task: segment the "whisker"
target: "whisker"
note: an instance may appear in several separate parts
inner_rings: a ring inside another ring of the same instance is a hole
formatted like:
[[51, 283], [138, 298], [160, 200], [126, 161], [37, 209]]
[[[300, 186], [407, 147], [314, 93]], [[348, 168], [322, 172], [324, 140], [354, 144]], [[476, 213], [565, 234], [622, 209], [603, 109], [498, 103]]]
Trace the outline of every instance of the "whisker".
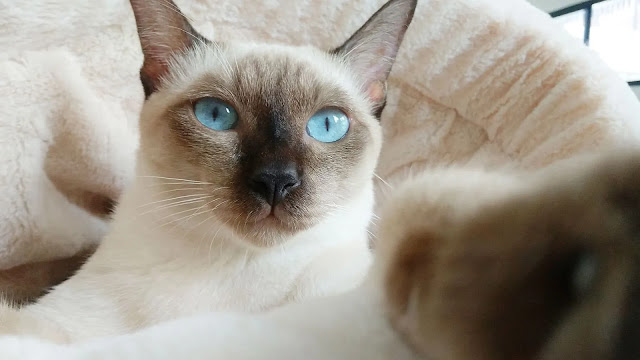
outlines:
[[202, 184], [198, 183], [182, 182], [157, 182], [155, 183], [147, 185], [150, 187], [155, 186], [174, 185], [213, 185], [211, 184], [204, 183]]
[[[185, 222], [189, 220], [191, 219], [189, 218], [196, 216], [200, 214], [205, 213], [208, 211], [213, 211], [210, 209], [208, 209], [203, 212], [198, 213], [199, 210], [214, 202], [215, 201], [219, 200], [219, 198], [217, 198], [215, 199], [210, 201], [204, 204], [197, 208], [195, 213], [190, 215], [189, 215], [187, 219], [185, 219]], [[218, 204], [213, 210], [219, 206]], [[186, 234], [185, 235], [186, 237]]]
[[[215, 215], [214, 211], [220, 206], [223, 204], [228, 202], [230, 200], [226, 200], [218, 204], [214, 207], [211, 209], [207, 209], [203, 211], [198, 212], [198, 210], [207, 205], [210, 204], [215, 201], [219, 200], [221, 199], [217, 198], [197, 208], [195, 213], [186, 216], [179, 219], [176, 219], [164, 225], [168, 225], [169, 223], [178, 222], [184, 219], [185, 222], [189, 220], [191, 217], [195, 216], [209, 212], [213, 213], [208, 219], [209, 219]], [[187, 232], [185, 234], [185, 238], [188, 233], [190, 231], [194, 229], [194, 227], [193, 227]], [[176, 215], [180, 213], [176, 213], [172, 215]], [[202, 223], [200, 223], [196, 226], [198, 226]], [[194, 209], [189, 209], [192, 210]]]
[[[193, 22], [193, 20], [188, 18], [186, 14], [183, 14], [180, 10], [176, 5], [166, 1], [160, 1], [159, 4], [164, 7], [168, 10], [176, 14], [176, 16], [185, 18], [189, 22]], [[206, 45], [205, 41], [201, 37], [194, 34], [181, 28], [179, 28], [165, 24], [165, 26], [176, 29], [182, 31], [194, 39], [198, 41], [203, 45]]]
[[254, 213], [255, 209], [253, 210], [252, 210], [246, 215], [244, 225], [246, 228], [248, 220], [250, 216]]
[[201, 214], [204, 213], [211, 212], [211, 215], [210, 215], [200, 222], [194, 226], [189, 230], [185, 233], [185, 238], [189, 232], [193, 230], [198, 228], [198, 227], [214, 217], [215, 217], [216, 214], [210, 209], [207, 209], [207, 210], [201, 213]]
[[[204, 244], [206, 244], [205, 239], [212, 231], [215, 227], [217, 223], [218, 222], [213, 221], [209, 226], [206, 232], [203, 233], [203, 235], [198, 242], [198, 249], [199, 253], [201, 251], [200, 247]], [[213, 213], [207, 217], [202, 221], [205, 222], [213, 218], [216, 215]]]
[[[167, 199], [163, 199], [152, 202], [142, 205], [138, 206], [141, 207], [147, 206], [152, 204], [166, 202], [170, 200], [176, 200], [174, 199], [184, 198], [202, 195], [207, 195], [203, 193], [201, 194], [193, 194], [176, 197]], [[214, 192], [223, 189], [228, 188], [226, 187], [219, 187], [214, 189], [208, 190], [208, 192]], [[174, 189], [173, 191], [177, 190], [178, 189]]]
[[154, 201], [141, 205], [137, 207], [140, 208], [151, 205], [161, 203], [170, 202], [174, 200], [182, 199], [187, 198], [191, 198], [208, 195], [204, 193], [199, 193], [201, 194], [192, 194], [180, 196], [169, 198]]
[[208, 256], [210, 262], [211, 264], [211, 252], [213, 244], [219, 232], [222, 228], [227, 222], [226, 222], [221, 226], [219, 226], [217, 230], [213, 236], [210, 242]]
[[[183, 210], [166, 215], [165, 216], [161, 218], [156, 220], [157, 221], [165, 220], [174, 216], [182, 214], [186, 212], [197, 211], [197, 208], [193, 207], [191, 207], [191, 208]], [[180, 218], [178, 219], [174, 219], [162, 224], [156, 227], [158, 228], [171, 224], [180, 220], [184, 218]], [[187, 215], [188, 216], [191, 214]]]
[[174, 207], [202, 201], [205, 199], [213, 197], [213, 195], [209, 195], [207, 196], [203, 196], [199, 198], [191, 199], [184, 200], [169, 204], [166, 204], [141, 213], [140, 216], [143, 215], [156, 211], [160, 210]]
[[374, 171], [374, 176], [378, 179], [390, 189], [393, 190], [393, 187], [386, 181], [376, 173]]
[[[194, 212], [192, 213], [182, 217], [171, 221], [162, 225], [163, 226], [170, 225], [168, 224], [175, 223], [174, 227], [181, 223], [181, 222], [185, 222], [189, 221], [192, 217], [209, 212], [212, 209], [208, 209], [200, 210], [204, 207], [220, 199], [218, 198], [215, 199], [210, 201], [198, 207], [194, 209], [194, 208], [189, 209], [189, 210]], [[188, 212], [186, 211], [182, 211], [177, 213], [171, 214], [173, 215], [177, 215], [181, 213]], [[185, 238], [188, 233], [189, 232], [185, 233]], [[169, 230], [173, 230], [173, 227], [170, 229]]]
[[198, 41], [201, 45], [206, 46], [207, 46], [207, 43], [200, 37], [182, 28], [180, 28], [166, 24], [163, 26], [166, 26], [173, 29], [181, 31], [188, 35], [193, 39]]
[[178, 191], [198, 190], [204, 190], [204, 188], [203, 187], [199, 187], [193, 188], [195, 187], [190, 187], [188, 188], [180, 188], [167, 190], [158, 192], [153, 192], [157, 195], [173, 192]]
[[142, 178], [160, 179], [164, 180], [181, 181], [186, 183], [190, 183], [205, 184], [211, 185], [213, 183], [196, 180], [180, 178], [167, 177], [151, 175], [140, 175], [137, 177]]

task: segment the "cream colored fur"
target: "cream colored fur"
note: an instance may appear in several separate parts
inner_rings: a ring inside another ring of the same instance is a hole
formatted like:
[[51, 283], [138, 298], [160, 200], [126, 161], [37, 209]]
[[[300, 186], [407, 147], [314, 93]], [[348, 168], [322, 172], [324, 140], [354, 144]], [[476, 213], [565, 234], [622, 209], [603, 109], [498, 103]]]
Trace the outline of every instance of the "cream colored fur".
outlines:
[[[401, 182], [413, 169], [442, 164], [514, 164], [532, 169], [602, 144], [613, 143], [636, 132], [640, 107], [627, 85], [594, 54], [561, 30], [550, 18], [523, 0], [421, 0], [391, 77], [389, 100], [382, 125], [388, 137], [377, 173], [386, 181]], [[66, 257], [95, 244], [105, 234], [105, 222], [70, 201], [90, 190], [116, 199], [132, 179], [138, 132], [138, 116], [143, 98], [137, 72], [142, 59], [133, 16], [126, 0], [36, 0], [26, 1], [0, 0], [0, 95], [4, 101], [0, 107], [0, 162], [4, 170], [0, 178], [0, 268]], [[384, 0], [190, 1], [176, 0], [198, 30], [208, 37], [239, 40], [254, 39], [331, 47], [357, 28]], [[385, 193], [387, 187], [379, 181], [375, 186]], [[61, 220], [56, 217], [64, 212], [70, 215]]]
[[[167, 183], [168, 179], [148, 177], [144, 174], [163, 174], [145, 155], [155, 151], [143, 148], [138, 159], [137, 171], [138, 177], [122, 197], [109, 232], [96, 252], [74, 277], [57, 287], [35, 304], [16, 311], [5, 309], [0, 315], [0, 332], [29, 334], [63, 342], [78, 341], [99, 336], [120, 334], [174, 318], [217, 310], [228, 310], [256, 312], [311, 297], [333, 294], [348, 290], [361, 282], [370, 262], [367, 228], [373, 205], [372, 172], [380, 145], [379, 129], [369, 153], [365, 155], [360, 172], [369, 173], [357, 194], [348, 194], [352, 200], [341, 209], [333, 211], [317, 224], [288, 238], [281, 245], [264, 249], [250, 247], [221, 221], [204, 212], [185, 219], [183, 210], [195, 207], [187, 204], [180, 206], [161, 206], [168, 195], [158, 195], [159, 185]], [[183, 74], [162, 92], [150, 99], [142, 115], [143, 119], [157, 117], [198, 78], [207, 69], [218, 65], [194, 56], [185, 62], [177, 73]], [[295, 50], [299, 58], [320, 58], [314, 51]], [[294, 50], [271, 48], [271, 53], [292, 54]], [[160, 201], [159, 205], [147, 212], [141, 206]], [[354, 104], [355, 108], [365, 108], [368, 104], [362, 100], [362, 105]], [[173, 221], [176, 226], [162, 226]], [[327, 65], [318, 60], [320, 68]], [[334, 70], [330, 75], [340, 78]], [[246, 52], [258, 51], [249, 47]]]
[[[373, 269], [362, 285], [346, 294], [285, 306], [263, 314], [217, 313], [182, 319], [153, 327], [131, 335], [111, 337], [69, 347], [59, 347], [25, 337], [6, 338], [0, 341], [0, 353], [6, 360], [33, 360], [46, 358], [51, 360], [130, 359], [168, 360], [185, 358], [197, 360], [224, 358], [229, 360], [270, 359], [299, 359], [326, 360], [381, 359], [408, 360], [421, 359], [391, 326], [387, 318], [386, 294], [383, 289], [384, 276], [387, 271], [387, 247], [382, 246]], [[416, 180], [398, 190], [390, 197], [382, 222], [384, 238], [380, 239], [380, 244], [394, 244], [415, 229], [431, 226], [442, 227], [441, 220], [466, 214], [493, 200], [522, 188], [522, 184], [506, 174], [460, 169], [442, 169], [420, 175]]]
[[[414, 0], [393, 0], [345, 44], [347, 51], [333, 54], [309, 47], [257, 44], [212, 43], [196, 38], [176, 8], [166, 1], [146, 2], [132, 0], [145, 58], [142, 81], [153, 88], [141, 112], [140, 125], [142, 132], [134, 182], [121, 197], [108, 234], [79, 272], [33, 304], [17, 310], [5, 306], [0, 312], [0, 333], [32, 335], [59, 342], [77, 342], [98, 337], [122, 334], [181, 317], [217, 311], [260, 312], [304, 299], [339, 294], [360, 285], [371, 262], [367, 229], [374, 205], [373, 176], [383, 137], [374, 113], [376, 104], [384, 99], [368, 94], [369, 83], [384, 84], [415, 7]], [[300, 181], [287, 197], [277, 203], [262, 197], [252, 184], [255, 172], [293, 162]], [[327, 107], [341, 108], [350, 115], [349, 132], [338, 141], [326, 143], [313, 139], [305, 130], [309, 116]], [[206, 97], [217, 97], [233, 105], [239, 115], [237, 128], [218, 132], [200, 123], [192, 105]], [[381, 50], [387, 57], [372, 60]]]
[[[180, 238], [186, 231], [183, 227], [169, 233], [157, 228], [156, 224], [131, 221], [139, 216], [137, 208], [146, 194], [143, 188], [134, 186], [125, 196], [113, 224], [113, 229], [98, 250], [79, 273], [40, 300], [37, 304], [24, 308], [12, 316], [1, 315], [1, 328], [4, 333], [18, 333], [40, 336], [58, 341], [78, 341], [93, 337], [123, 333], [178, 317], [217, 310], [228, 310], [257, 312], [306, 298], [336, 293], [350, 289], [361, 281], [369, 264], [366, 227], [372, 203], [371, 185], [349, 208], [351, 215], [341, 213], [329, 218], [310, 230], [300, 233], [280, 247], [264, 250], [252, 250], [241, 244], [223, 229], [214, 240], [210, 222], [189, 231], [190, 237]], [[158, 211], [158, 217], [170, 215], [168, 211]]]
[[[147, 359], [151, 360], [202, 359], [255, 360], [261, 359], [370, 360], [456, 359], [461, 360], [505, 358], [487, 356], [486, 350], [501, 352], [481, 334], [474, 332], [476, 325], [494, 327], [496, 323], [484, 324], [485, 311], [495, 307], [509, 309], [509, 304], [484, 303], [493, 293], [527, 286], [528, 266], [550, 255], [552, 260], [563, 262], [562, 257], [554, 257], [554, 251], [566, 245], [595, 250], [597, 271], [582, 284], [590, 291], [581, 295], [552, 326], [558, 330], [544, 336], [545, 341], [518, 359], [565, 359], [581, 353], [581, 358], [598, 359], [616, 352], [621, 299], [637, 300], [629, 289], [615, 284], [634, 279], [640, 269], [640, 255], [634, 234], [637, 229], [638, 186], [634, 180], [640, 170], [640, 152], [636, 150], [578, 159], [541, 172], [514, 173], [475, 171], [464, 169], [436, 169], [419, 175], [398, 188], [388, 200], [381, 221], [380, 244], [373, 267], [364, 284], [346, 294], [288, 305], [263, 314], [215, 313], [168, 322], [136, 333], [68, 346], [60, 346], [24, 337], [0, 338], [0, 356], [7, 360], [32, 360]], [[504, 342], [513, 341], [516, 348], [528, 339], [507, 333]], [[483, 282], [468, 282], [477, 276], [481, 279], [493, 279], [506, 288]], [[527, 318], [539, 315], [515, 311], [508, 316]], [[525, 323], [522, 331], [531, 336], [540, 336]], [[613, 194], [626, 194], [619, 204]], [[479, 224], [482, 232], [467, 232]], [[457, 312], [447, 312], [450, 303]], [[571, 281], [565, 285], [571, 288], [576, 285]], [[534, 267], [534, 273], [546, 269]]]

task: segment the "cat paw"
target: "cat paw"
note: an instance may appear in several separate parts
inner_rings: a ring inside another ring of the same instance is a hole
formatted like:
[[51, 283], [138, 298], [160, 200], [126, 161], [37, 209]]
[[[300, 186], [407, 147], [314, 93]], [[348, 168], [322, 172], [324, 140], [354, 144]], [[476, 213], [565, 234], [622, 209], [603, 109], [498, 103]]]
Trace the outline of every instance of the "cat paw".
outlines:
[[[596, 360], [624, 354], [624, 358], [640, 358], [640, 351], [632, 334], [640, 333], [640, 320], [633, 311], [640, 306], [640, 239], [640, 151], [631, 150], [612, 152], [515, 178], [518, 184], [496, 187], [490, 183], [492, 174], [476, 174], [474, 178], [449, 177], [445, 174], [426, 174], [399, 188], [390, 201], [381, 219], [378, 265], [382, 267], [387, 311], [391, 324], [416, 351], [429, 357], [457, 360], [521, 359], [542, 360], [575, 358]], [[445, 180], [439, 183], [433, 178], [439, 176]]]

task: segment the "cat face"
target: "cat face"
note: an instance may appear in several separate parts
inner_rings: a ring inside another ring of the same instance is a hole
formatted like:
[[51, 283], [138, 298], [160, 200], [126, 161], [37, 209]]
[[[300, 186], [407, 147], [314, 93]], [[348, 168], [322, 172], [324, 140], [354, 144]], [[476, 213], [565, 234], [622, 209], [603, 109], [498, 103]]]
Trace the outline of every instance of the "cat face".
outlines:
[[[640, 270], [640, 152], [634, 151], [603, 156], [592, 163], [544, 171], [532, 180], [505, 178], [492, 174], [478, 175], [477, 181], [459, 181], [460, 186], [436, 185], [438, 175], [427, 175], [412, 182], [402, 189], [384, 214], [381, 235], [383, 279], [392, 323], [416, 349], [433, 359], [539, 359], [636, 359], [640, 354], [637, 338], [640, 333], [640, 319], [638, 315]], [[488, 193], [476, 201], [468, 195], [481, 192]], [[425, 194], [439, 192], [435, 198]]]
[[381, 131], [377, 117], [384, 105], [386, 80], [399, 45], [415, 8], [415, 1], [393, 0], [377, 13], [342, 46], [330, 52], [314, 48], [210, 41], [197, 34], [173, 4], [167, 5], [167, 1], [139, 1], [131, 0], [145, 57], [141, 78], [148, 98], [141, 114], [141, 157], [159, 176], [194, 180], [205, 184], [212, 199], [205, 207], [243, 239], [256, 246], [270, 246], [280, 242], [296, 232], [310, 228], [332, 212], [345, 207], [369, 187], [381, 145]]

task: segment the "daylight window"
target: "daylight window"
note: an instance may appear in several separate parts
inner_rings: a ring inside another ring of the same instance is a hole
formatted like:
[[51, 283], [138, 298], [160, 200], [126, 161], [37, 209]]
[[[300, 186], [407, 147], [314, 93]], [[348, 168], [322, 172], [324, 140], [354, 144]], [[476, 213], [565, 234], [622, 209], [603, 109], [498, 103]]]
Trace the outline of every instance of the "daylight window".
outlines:
[[640, 0], [606, 0], [602, 1], [590, 1], [551, 13], [568, 33], [584, 42], [593, 50], [610, 66], [620, 74], [626, 81], [635, 83], [640, 81]]
[[562, 25], [565, 30], [571, 35], [576, 38], [580, 40], [584, 40], [585, 36], [585, 30], [586, 10], [583, 9], [556, 17], [555, 20]]

